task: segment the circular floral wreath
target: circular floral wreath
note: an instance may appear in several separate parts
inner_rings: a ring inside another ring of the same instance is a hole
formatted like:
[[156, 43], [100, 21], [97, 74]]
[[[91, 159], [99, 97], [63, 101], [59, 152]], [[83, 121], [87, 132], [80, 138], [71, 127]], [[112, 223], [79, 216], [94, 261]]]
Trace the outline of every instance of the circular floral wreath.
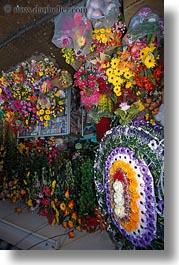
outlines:
[[145, 126], [132, 126], [118, 126], [113, 128], [107, 132], [101, 142], [95, 155], [94, 172], [94, 176], [97, 193], [98, 202], [102, 213], [106, 218], [108, 225], [108, 230], [112, 235], [120, 249], [163, 249], [164, 223], [163, 213], [164, 199], [164, 144], [163, 129], [160, 125], [153, 128], [149, 125]]

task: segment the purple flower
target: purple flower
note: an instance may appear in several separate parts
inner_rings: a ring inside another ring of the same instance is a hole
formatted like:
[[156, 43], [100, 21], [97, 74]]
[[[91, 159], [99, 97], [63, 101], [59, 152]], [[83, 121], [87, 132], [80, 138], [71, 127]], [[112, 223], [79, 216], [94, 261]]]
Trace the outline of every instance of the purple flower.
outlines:
[[161, 213], [162, 214], [163, 214], [164, 208], [164, 202], [161, 198], [161, 200], [159, 200], [158, 204], [158, 208]]

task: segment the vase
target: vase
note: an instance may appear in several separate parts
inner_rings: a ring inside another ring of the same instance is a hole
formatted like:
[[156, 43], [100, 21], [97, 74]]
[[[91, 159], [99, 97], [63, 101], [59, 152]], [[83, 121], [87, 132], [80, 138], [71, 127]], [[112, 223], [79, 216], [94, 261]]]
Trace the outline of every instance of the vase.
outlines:
[[110, 128], [111, 122], [111, 118], [107, 117], [102, 117], [98, 123], [96, 125], [96, 138], [98, 142], [100, 142], [104, 135], [106, 131], [108, 131]]

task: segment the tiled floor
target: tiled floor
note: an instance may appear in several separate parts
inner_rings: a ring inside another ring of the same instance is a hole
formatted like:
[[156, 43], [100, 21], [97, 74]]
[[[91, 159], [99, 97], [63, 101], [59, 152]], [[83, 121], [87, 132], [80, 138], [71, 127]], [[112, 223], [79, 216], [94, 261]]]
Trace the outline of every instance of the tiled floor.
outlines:
[[[76, 234], [75, 238], [69, 239], [67, 232], [64, 228], [58, 225], [53, 227], [49, 225], [46, 218], [38, 215], [29, 213], [27, 208], [22, 202], [18, 202], [18, 204], [13, 204], [8, 200], [6, 201], [0, 201], [0, 239], [5, 240], [0, 242], [0, 249], [21, 249], [26, 250], [35, 249], [50, 250], [48, 249], [63, 250], [114, 250], [115, 246], [111, 239], [106, 231], [103, 232], [99, 231], [90, 234], [85, 232], [75, 232]], [[15, 212], [15, 207], [21, 206], [23, 209], [22, 213], [19, 214]], [[10, 243], [12, 245], [8, 245], [6, 242]]]

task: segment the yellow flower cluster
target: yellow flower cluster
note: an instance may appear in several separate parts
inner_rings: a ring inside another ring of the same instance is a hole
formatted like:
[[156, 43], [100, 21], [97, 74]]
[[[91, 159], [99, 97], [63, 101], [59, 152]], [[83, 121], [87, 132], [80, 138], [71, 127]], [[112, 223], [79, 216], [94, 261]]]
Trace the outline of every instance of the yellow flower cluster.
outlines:
[[134, 74], [133, 72], [127, 65], [121, 64], [119, 63], [121, 62], [119, 57], [117, 58], [112, 58], [111, 62], [110, 63], [110, 67], [106, 70], [106, 74], [108, 78], [108, 82], [112, 84], [114, 86], [113, 89], [113, 90], [117, 97], [121, 95], [121, 86], [124, 85], [126, 89], [131, 87], [134, 83], [133, 76], [134, 78]]
[[28, 148], [25, 144], [22, 143], [19, 143], [18, 147], [17, 148], [20, 154], [24, 154], [28, 155], [29, 150], [29, 146]]
[[37, 111], [37, 115], [39, 115], [41, 123], [42, 122], [44, 122], [44, 126], [48, 126], [48, 121], [50, 121], [51, 117], [51, 115], [50, 117], [51, 111], [48, 109], [39, 109], [41, 110]]
[[74, 49], [70, 48], [63, 48], [61, 49], [64, 59], [65, 57], [65, 62], [68, 64], [73, 64], [75, 60], [75, 53]]
[[111, 28], [101, 28], [99, 29], [94, 29], [93, 34], [93, 39], [98, 40], [96, 41], [100, 41], [105, 44], [108, 42], [109, 38], [113, 38], [113, 34]]
[[[140, 52], [140, 58], [143, 62], [144, 64], [147, 68], [151, 68], [155, 67], [156, 63], [156, 61], [154, 56], [153, 53], [156, 47], [155, 46], [152, 42], [151, 44], [143, 48]], [[159, 55], [158, 57], [156, 59], [159, 59]]]

